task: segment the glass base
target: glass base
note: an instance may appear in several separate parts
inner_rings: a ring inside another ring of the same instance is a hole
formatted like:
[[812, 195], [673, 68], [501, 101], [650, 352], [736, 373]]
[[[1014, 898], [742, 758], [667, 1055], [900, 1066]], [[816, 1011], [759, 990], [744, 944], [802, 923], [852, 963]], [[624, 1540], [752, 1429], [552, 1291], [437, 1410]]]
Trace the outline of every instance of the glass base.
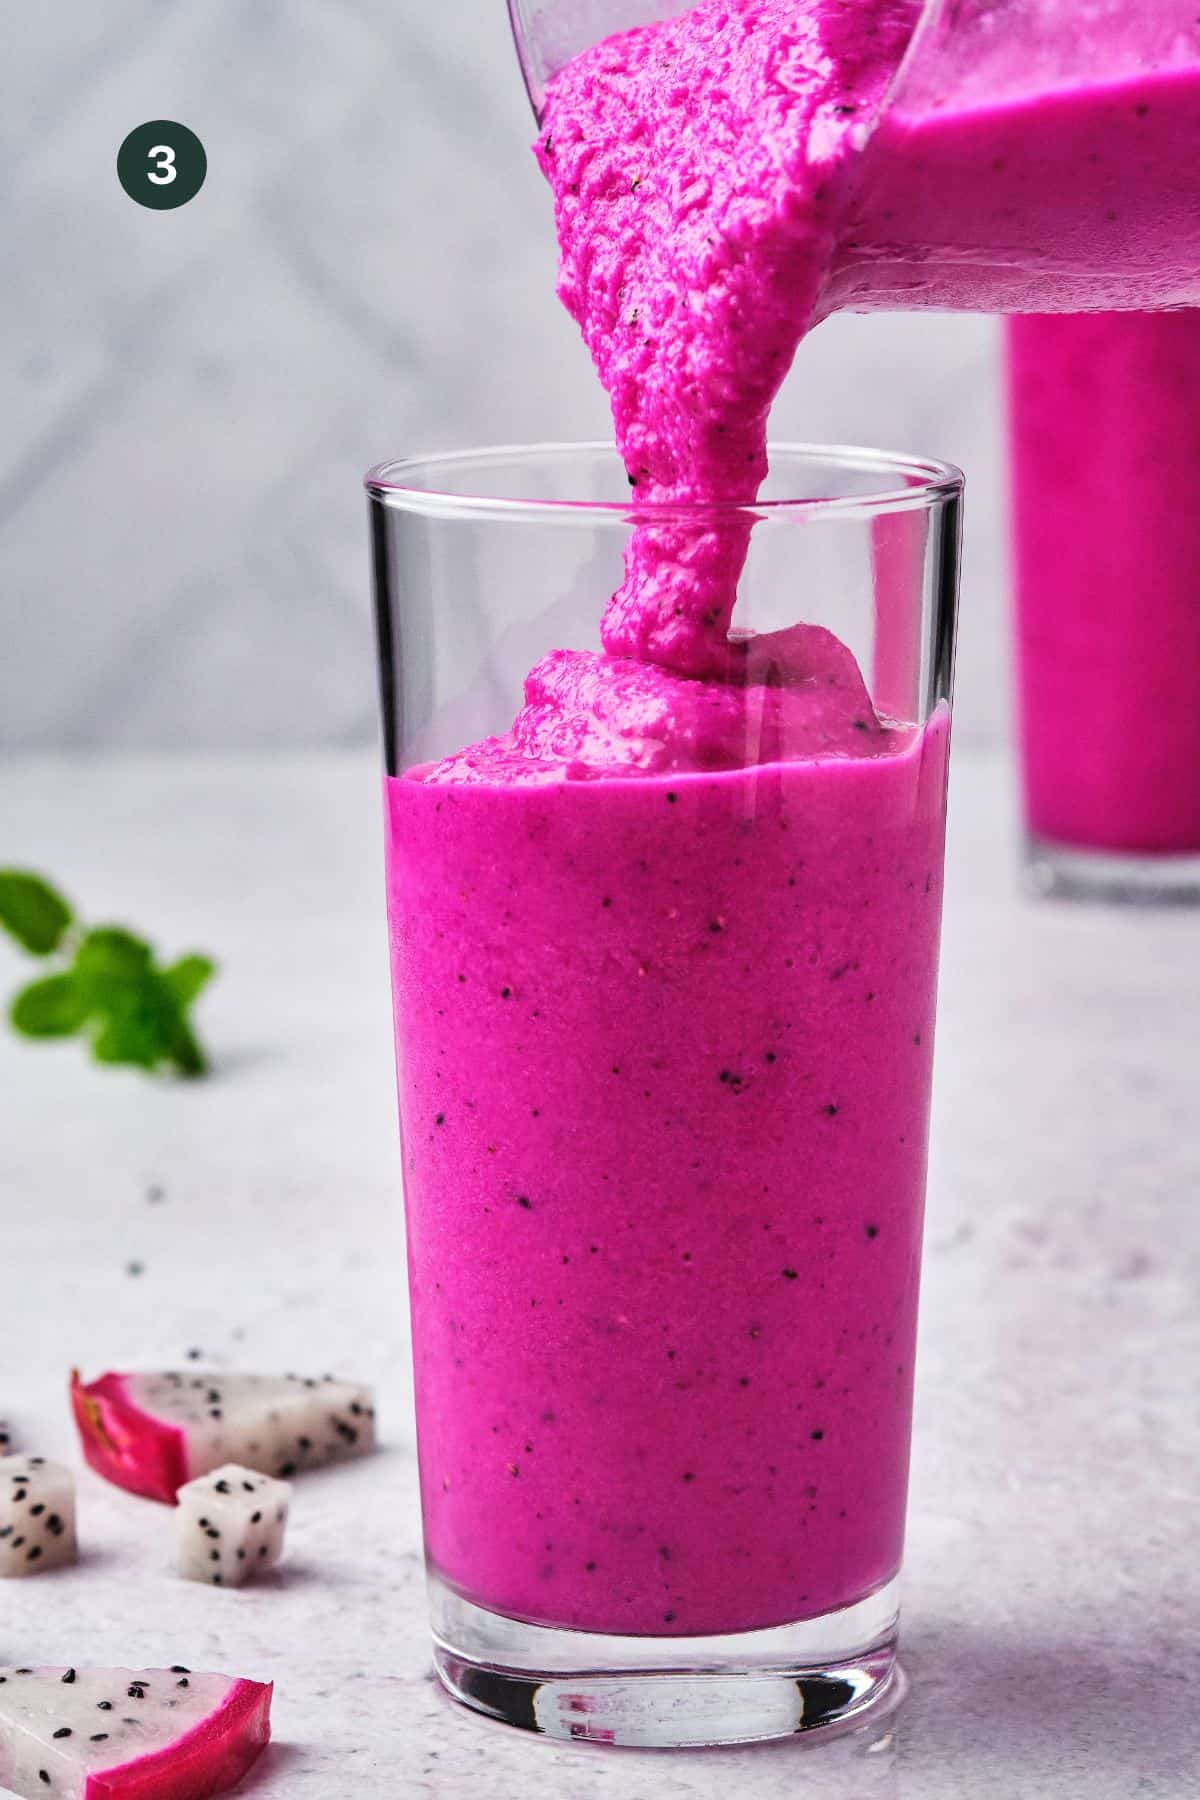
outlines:
[[706, 1637], [619, 1636], [536, 1626], [485, 1610], [467, 1601], [431, 1573], [430, 1596], [437, 1674], [455, 1699], [495, 1720], [557, 1738], [640, 1747], [686, 1747], [744, 1743], [856, 1725], [897, 1705], [906, 1683], [897, 1661], [898, 1580], [851, 1608], [767, 1630]]
[[1158, 855], [1114, 853], [1062, 845], [1027, 833], [1025, 841], [1025, 886], [1035, 896], [1135, 906], [1192, 906], [1200, 904], [1200, 854]]

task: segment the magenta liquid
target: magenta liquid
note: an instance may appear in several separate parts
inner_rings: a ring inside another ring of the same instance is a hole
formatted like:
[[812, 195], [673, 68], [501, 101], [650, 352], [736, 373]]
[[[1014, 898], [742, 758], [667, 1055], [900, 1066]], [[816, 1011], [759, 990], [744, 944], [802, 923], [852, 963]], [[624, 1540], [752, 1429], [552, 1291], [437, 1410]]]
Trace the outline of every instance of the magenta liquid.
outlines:
[[887, 112], [861, 160], [822, 302], [822, 314], [842, 308], [940, 309], [1046, 313], [1200, 305], [1200, 11], [1186, 58], [1177, 67], [1129, 71], [1119, 78], [1010, 93], [996, 103], [976, 91], [969, 104], [940, 107], [933, 95], [919, 112], [900, 104]]
[[[853, 1604], [897, 1573], [903, 1532], [941, 881], [947, 725], [940, 711], [923, 729], [879, 719], [846, 650], [811, 626], [746, 649], [728, 638], [750, 534], [743, 519], [714, 514], [705, 528], [647, 521], [630, 535], [623, 583], [604, 611], [600, 653], [550, 652], [531, 674], [513, 730], [387, 784], [389, 891], [425, 1525], [432, 1566], [477, 1604], [542, 1624], [666, 1637], [764, 1628]], [[1160, 257], [1180, 235], [1154, 197], [1185, 181], [1200, 119], [1196, 73], [913, 119], [894, 113], [863, 152], [918, 15], [897, 0], [704, 0], [681, 18], [601, 44], [559, 73], [548, 92], [537, 155], [554, 194], [563, 294], [608, 389], [633, 501], [752, 501], [766, 470], [766, 415], [803, 334], [838, 304], [1001, 304], [1037, 290], [1043, 307], [1070, 303], [1105, 258]], [[1131, 157], [1144, 183], [1128, 217], [1105, 201], [1118, 158], [1128, 199]], [[978, 233], [1011, 246], [1003, 270], [980, 268]], [[1090, 214], [1083, 225], [1062, 173], [1064, 144]], [[905, 551], [884, 532], [873, 547], [885, 570]], [[1162, 292], [1178, 300], [1199, 258]], [[876, 654], [900, 681], [896, 645]]]
[[691, 774], [513, 784], [387, 783], [389, 881], [425, 1530], [432, 1565], [476, 1603], [543, 1624], [634, 1634], [725, 1633], [814, 1616], [862, 1598], [897, 1573], [903, 1536], [942, 868], [946, 731], [940, 715], [922, 734], [899, 734], [890, 753]]
[[1023, 769], [1028, 826], [1039, 838], [1074, 848], [1162, 856], [1200, 853], [1200, 712], [1194, 695], [1200, 666], [1200, 313], [1018, 318], [1008, 328], [1014, 546]]

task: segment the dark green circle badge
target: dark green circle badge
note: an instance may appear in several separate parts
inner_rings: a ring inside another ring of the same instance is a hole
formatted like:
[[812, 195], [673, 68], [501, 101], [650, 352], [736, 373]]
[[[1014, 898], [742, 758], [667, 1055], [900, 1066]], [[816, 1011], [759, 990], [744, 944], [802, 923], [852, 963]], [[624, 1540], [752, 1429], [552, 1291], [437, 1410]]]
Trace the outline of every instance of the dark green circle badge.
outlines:
[[155, 120], [141, 125], [129, 133], [121, 145], [117, 159], [118, 179], [126, 194], [140, 205], [157, 210], [174, 209], [187, 203], [199, 192], [207, 174], [207, 157], [201, 141], [188, 127], [169, 120]]

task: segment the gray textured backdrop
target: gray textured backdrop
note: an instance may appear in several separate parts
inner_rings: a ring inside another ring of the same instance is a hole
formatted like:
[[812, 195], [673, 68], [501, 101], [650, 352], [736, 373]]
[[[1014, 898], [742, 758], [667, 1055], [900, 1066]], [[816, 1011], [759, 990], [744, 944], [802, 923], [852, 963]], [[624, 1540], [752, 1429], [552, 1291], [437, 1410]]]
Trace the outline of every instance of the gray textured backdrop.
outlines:
[[[383, 455], [490, 440], [604, 434], [608, 415], [585, 355], [552, 293], [553, 241], [548, 198], [527, 149], [532, 132], [499, 0], [64, 0], [22, 11], [19, 35], [9, 32], [0, 127], [2, 418], [0, 469], [1, 743], [7, 747], [346, 743], [375, 731], [360, 472]], [[879, 318], [834, 320], [803, 351], [776, 412], [776, 435], [839, 438], [950, 455], [971, 477], [959, 732], [979, 741], [1008, 730], [994, 326], [978, 318]], [[158, 116], [190, 124], [208, 147], [209, 178], [199, 198], [178, 212], [151, 213], [129, 202], [115, 181], [115, 149], [132, 126]]]

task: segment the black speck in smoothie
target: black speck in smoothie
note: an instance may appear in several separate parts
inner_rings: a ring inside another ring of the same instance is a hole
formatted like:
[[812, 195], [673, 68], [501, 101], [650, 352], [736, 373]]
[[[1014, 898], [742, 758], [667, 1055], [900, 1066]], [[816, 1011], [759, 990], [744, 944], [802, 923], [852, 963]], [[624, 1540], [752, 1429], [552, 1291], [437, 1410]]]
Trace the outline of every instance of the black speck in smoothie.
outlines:
[[674, 1621], [677, 1615], [672, 1611], [668, 1611], [663, 1614], [663, 1621], [669, 1623]]
[[774, 1064], [777, 1059], [776, 1053], [772, 1051], [767, 1051], [765, 1054], [765, 1061], [769, 1064]]
[[825, 1435], [822, 1428], [816, 1428], [811, 1431], [810, 1436], [813, 1441], [821, 1441]]
[[525, 1210], [531, 1210], [531, 1199], [526, 1195], [517, 1195], [516, 1199], [518, 1206]]
[[798, 1279], [798, 1271], [791, 1268], [784, 1268], [781, 1272], [783, 1278], [789, 1281], [794, 1281]]
[[445, 1115], [442, 1113], [438, 1113], [435, 1118], [435, 1125], [440, 1127], [440, 1126], [444, 1125], [445, 1119]]
[[838, 1106], [834, 1103], [827, 1103], [821, 1110], [826, 1116], [833, 1117], [838, 1114]]
[[868, 1223], [865, 1228], [867, 1239], [872, 1240], [878, 1237], [880, 1228], [876, 1224]]
[[667, 803], [672, 804], [678, 803], [677, 802], [678, 795], [673, 791], [669, 791], [666, 795]]
[[594, 1572], [597, 1566], [594, 1560], [590, 1560], [584, 1563], [585, 1572]]
[[612, 907], [612, 900], [610, 896], [606, 896], [602, 898], [601, 904], [603, 908], [608, 909]]
[[694, 1473], [689, 1471], [683, 1473], [681, 1478], [683, 1482], [689, 1484], [693, 1482], [695, 1478]]
[[512, 991], [511, 987], [506, 985], [500, 989], [500, 997], [505, 1000], [509, 999], [512, 995]]
[[1147, 103], [1138, 103], [1133, 109], [1136, 117], [1143, 118], [1148, 115], [1150, 108]]

